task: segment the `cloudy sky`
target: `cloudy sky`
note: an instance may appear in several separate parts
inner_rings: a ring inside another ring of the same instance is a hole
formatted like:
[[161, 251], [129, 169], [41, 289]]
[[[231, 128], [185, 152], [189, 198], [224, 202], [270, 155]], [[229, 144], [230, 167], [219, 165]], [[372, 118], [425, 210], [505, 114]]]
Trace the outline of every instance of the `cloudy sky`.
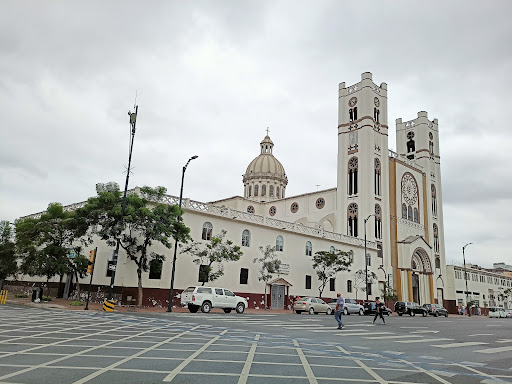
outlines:
[[395, 150], [394, 119], [410, 120], [422, 109], [439, 119], [447, 262], [461, 264], [463, 244], [476, 243], [466, 249], [467, 260], [488, 267], [500, 261], [512, 264], [510, 245], [512, 208], [512, 131], [506, 113], [511, 107], [512, 30], [510, 1], [431, 1], [427, 2], [333, 1], [108, 1], [0, 1], [0, 218], [12, 221], [21, 216], [44, 210], [49, 202], [75, 203], [94, 195], [96, 182], [116, 181], [123, 186], [128, 147], [128, 111], [134, 104], [136, 89], [139, 112], [133, 158], [134, 172], [129, 186], [164, 185], [170, 194], [179, 195], [181, 168], [191, 155], [198, 155], [186, 172], [185, 196], [203, 202], [243, 194], [242, 175], [250, 161], [259, 154], [259, 145], [269, 125], [275, 156], [284, 164], [289, 180], [287, 196], [336, 186], [337, 136], [337, 91], [339, 82], [357, 83], [363, 71], [372, 72], [374, 83], [388, 83], [390, 139], [389, 147]]

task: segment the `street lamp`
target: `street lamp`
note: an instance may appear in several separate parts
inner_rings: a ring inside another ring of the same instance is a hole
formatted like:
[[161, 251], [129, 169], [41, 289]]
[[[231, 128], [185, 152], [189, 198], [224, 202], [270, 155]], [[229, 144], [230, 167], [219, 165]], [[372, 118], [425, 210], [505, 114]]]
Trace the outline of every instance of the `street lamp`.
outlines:
[[463, 253], [464, 271], [465, 280], [466, 290], [466, 306], [468, 311], [468, 315], [470, 318], [471, 314], [471, 311], [469, 307], [468, 306], [468, 290], [467, 273], [465, 260], [465, 256], [464, 252], [466, 247], [471, 244], [473, 244], [474, 243], [469, 243], [465, 245], [464, 245], [462, 249]]
[[365, 264], [365, 281], [366, 287], [365, 288], [366, 294], [366, 301], [368, 301], [368, 262], [367, 247], [366, 228], [366, 223], [369, 219], [371, 216], [375, 216], [374, 214], [370, 214], [367, 218], [364, 219], [364, 244]]
[[[175, 242], [173, 261], [171, 279], [170, 287], [169, 302], [167, 312], [172, 312], [172, 304], [174, 284], [175, 274], [175, 270], [177, 254], [178, 239], [176, 237]], [[199, 156], [195, 155], [190, 158], [185, 165], [182, 170], [182, 174], [180, 194], [179, 201], [179, 209], [181, 213], [183, 189], [184, 178], [185, 172], [190, 162]], [[177, 221], [181, 221], [181, 216], [179, 216]]]

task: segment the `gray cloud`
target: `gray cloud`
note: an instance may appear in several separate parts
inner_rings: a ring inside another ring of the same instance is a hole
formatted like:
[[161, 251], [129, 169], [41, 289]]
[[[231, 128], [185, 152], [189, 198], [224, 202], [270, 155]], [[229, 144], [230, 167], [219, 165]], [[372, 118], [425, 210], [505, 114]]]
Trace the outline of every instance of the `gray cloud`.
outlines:
[[508, 122], [511, 82], [508, 72], [512, 59], [509, 44], [512, 32], [509, 16], [512, 7], [508, 1], [464, 1], [416, 3], [397, 1], [387, 5], [377, 2], [353, 3], [329, 1], [312, 3], [291, 1], [197, 2], [159, 1], [146, 5], [133, 1], [92, 2], [56, 1], [49, 3], [10, 2], [3, 4], [0, 16], [0, 218], [11, 219], [45, 209], [50, 200], [70, 204], [95, 194], [95, 183], [114, 180], [123, 185], [128, 145], [128, 115], [138, 89], [139, 116], [133, 161], [135, 168], [129, 185], [165, 185], [172, 194], [178, 195], [181, 167], [192, 154], [200, 155], [187, 170], [185, 196], [206, 202], [243, 193], [241, 177], [250, 161], [256, 156], [267, 125], [275, 145], [275, 156], [283, 163], [289, 178], [288, 195], [297, 194], [336, 186], [337, 127], [337, 90], [339, 82], [356, 83], [364, 71], [372, 71], [375, 83], [388, 82], [389, 102], [390, 148], [395, 148], [394, 119], [412, 119], [420, 109], [439, 119], [447, 261], [459, 258], [461, 245], [473, 240], [476, 262], [489, 266], [491, 260], [512, 263], [506, 244], [512, 182], [509, 169], [511, 136]]

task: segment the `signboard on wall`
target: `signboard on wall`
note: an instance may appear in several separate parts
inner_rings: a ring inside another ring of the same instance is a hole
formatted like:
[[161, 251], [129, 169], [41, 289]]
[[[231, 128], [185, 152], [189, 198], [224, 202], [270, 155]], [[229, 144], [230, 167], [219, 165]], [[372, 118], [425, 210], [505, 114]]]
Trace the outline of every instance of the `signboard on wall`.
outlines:
[[278, 274], [282, 274], [287, 275], [290, 273], [290, 266], [291, 265], [282, 263], [278, 272]]
[[391, 288], [394, 288], [393, 281], [393, 274], [391, 273], [389, 273], [387, 277], [387, 286]]

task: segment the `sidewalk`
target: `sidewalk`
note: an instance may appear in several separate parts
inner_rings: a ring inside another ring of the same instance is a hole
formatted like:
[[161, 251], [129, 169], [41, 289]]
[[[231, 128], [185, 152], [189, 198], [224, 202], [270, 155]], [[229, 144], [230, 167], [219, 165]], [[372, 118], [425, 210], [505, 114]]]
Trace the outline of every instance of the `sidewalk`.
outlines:
[[[46, 302], [35, 303], [31, 301], [31, 298], [16, 298], [12, 295], [9, 294], [7, 298], [7, 304], [23, 305], [33, 307], [40, 308], [66, 310], [70, 310], [74, 311], [79, 310], [84, 310], [85, 304], [81, 306], [72, 306], [68, 304], [73, 300], [71, 300], [60, 298], [52, 298], [52, 301]], [[132, 306], [115, 306], [114, 312], [160, 313], [167, 311], [167, 307], [147, 307], [139, 308]], [[270, 310], [246, 308], [245, 313], [256, 314], [294, 314], [291, 310], [279, 309], [268, 309]], [[102, 303], [89, 303], [88, 310], [95, 311], [103, 311], [103, 307]], [[187, 308], [177, 307], [173, 307], [173, 312], [180, 313], [190, 313]], [[212, 309], [212, 313], [223, 313], [222, 309]]]

